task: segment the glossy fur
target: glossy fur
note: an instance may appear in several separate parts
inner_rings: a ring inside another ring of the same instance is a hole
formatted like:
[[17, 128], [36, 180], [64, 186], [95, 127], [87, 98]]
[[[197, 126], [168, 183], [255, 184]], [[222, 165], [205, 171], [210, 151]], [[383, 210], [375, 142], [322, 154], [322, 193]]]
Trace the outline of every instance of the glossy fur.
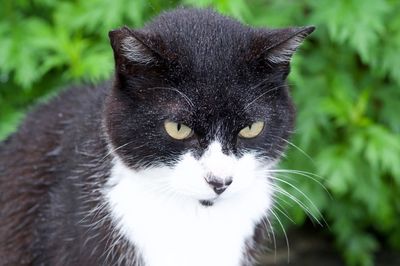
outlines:
[[[144, 265], [149, 266], [170, 265], [180, 266], [202, 264], [228, 266], [251, 265], [262, 240], [261, 225], [267, 214], [272, 201], [272, 191], [268, 171], [276, 164], [284, 150], [294, 124], [294, 110], [285, 80], [289, 72], [290, 58], [305, 37], [313, 31], [313, 27], [293, 28], [277, 30], [251, 28], [209, 10], [179, 9], [161, 15], [142, 29], [134, 30], [125, 27], [109, 32], [116, 63], [115, 80], [102, 86], [70, 89], [48, 103], [40, 106], [30, 113], [17, 132], [0, 145], [0, 265]], [[165, 120], [180, 122], [193, 129], [195, 135], [185, 140], [175, 140], [168, 136], [163, 127]], [[227, 180], [233, 178], [232, 184], [220, 195], [216, 195], [203, 179], [210, 175]], [[256, 121], [265, 121], [265, 127], [261, 134], [253, 139], [238, 138], [238, 131]], [[161, 189], [164, 183], [175, 188], [173, 200], [168, 202], [170, 195]], [[148, 243], [161, 242], [165, 248], [148, 248]], [[199, 231], [191, 237], [186, 236], [193, 228]], [[210, 245], [205, 254], [201, 250], [209, 241]], [[186, 264], [189, 257], [199, 264]], [[235, 252], [231, 260], [227, 255]], [[160, 254], [163, 261], [153, 254]]]

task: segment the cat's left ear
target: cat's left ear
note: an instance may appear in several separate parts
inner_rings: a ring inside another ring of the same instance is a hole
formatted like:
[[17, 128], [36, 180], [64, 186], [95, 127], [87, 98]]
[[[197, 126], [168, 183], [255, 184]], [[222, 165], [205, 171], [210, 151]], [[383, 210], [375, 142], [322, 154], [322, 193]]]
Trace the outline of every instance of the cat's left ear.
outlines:
[[256, 33], [255, 37], [252, 42], [251, 53], [251, 59], [260, 59], [267, 60], [269, 64], [288, 64], [292, 57], [295, 52], [307, 36], [311, 34], [315, 30], [315, 26], [308, 26], [304, 27], [300, 27], [260, 31]]

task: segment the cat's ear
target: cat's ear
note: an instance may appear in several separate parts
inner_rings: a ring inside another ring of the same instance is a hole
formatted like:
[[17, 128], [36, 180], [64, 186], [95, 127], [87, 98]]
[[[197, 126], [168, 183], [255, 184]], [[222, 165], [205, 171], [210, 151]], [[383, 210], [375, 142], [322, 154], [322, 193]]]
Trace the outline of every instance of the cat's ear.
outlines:
[[261, 59], [265, 60], [270, 64], [288, 64], [292, 57], [295, 52], [307, 36], [311, 34], [315, 30], [315, 26], [307, 26], [305, 27], [300, 27], [280, 29], [264, 31], [257, 32], [255, 37], [252, 42], [251, 53], [251, 59]]
[[145, 32], [133, 30], [125, 26], [119, 29], [111, 31], [109, 33], [110, 42], [113, 49], [117, 72], [129, 72], [133, 69], [137, 69], [143, 67], [149, 68], [147, 67], [159, 66], [167, 58], [162, 52], [162, 47], [163, 45], [161, 39]]

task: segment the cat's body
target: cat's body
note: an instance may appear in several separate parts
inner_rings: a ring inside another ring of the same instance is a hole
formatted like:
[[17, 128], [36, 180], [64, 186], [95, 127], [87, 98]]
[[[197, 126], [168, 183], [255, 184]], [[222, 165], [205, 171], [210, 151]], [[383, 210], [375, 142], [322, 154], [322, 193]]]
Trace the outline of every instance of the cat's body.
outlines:
[[[94, 199], [83, 199], [82, 190], [75, 186], [80, 183], [78, 177], [85, 178], [92, 175], [101, 175], [105, 178], [110, 170], [104, 166], [110, 163], [109, 159], [105, 159], [103, 164], [99, 163], [101, 158], [93, 158], [88, 154], [98, 154], [103, 158], [107, 152], [106, 143], [99, 131], [92, 131], [92, 127], [98, 127], [101, 122], [102, 99], [105, 95], [106, 88], [88, 88], [82, 89], [68, 90], [50, 103], [43, 105], [30, 114], [17, 133], [12, 136], [7, 142], [2, 144], [0, 151], [1, 185], [1, 205], [0, 236], [1, 240], [0, 255], [0, 265], [18, 265], [22, 264], [35, 265], [86, 265], [73, 263], [79, 253], [80, 260], [89, 257], [81, 255], [90, 250], [90, 244], [101, 245], [102, 241], [88, 242], [85, 248], [79, 238], [84, 236], [84, 228], [75, 225], [81, 223], [85, 209], [89, 212], [95, 202], [95, 198], [99, 194], [94, 189], [102, 185], [89, 183], [85, 185]], [[95, 168], [84, 167], [85, 163], [97, 164]], [[71, 109], [71, 105], [80, 107]], [[71, 138], [75, 142], [68, 142]], [[75, 207], [79, 206], [79, 212]], [[93, 263], [88, 265], [97, 265]]]
[[289, 59], [305, 36], [311, 32], [313, 28], [297, 28], [275, 31], [248, 28], [210, 11], [181, 9], [161, 16], [142, 30], [134, 31], [124, 28], [109, 33], [117, 65], [114, 83], [98, 87], [68, 90], [55, 99], [32, 112], [17, 132], [0, 146], [0, 265], [131, 265], [164, 266], [208, 265], [229, 266], [252, 265], [253, 256], [260, 247], [262, 236], [260, 229], [272, 204], [274, 186], [268, 171], [273, 168], [282, 153], [293, 126], [294, 112], [284, 81], [289, 71]]

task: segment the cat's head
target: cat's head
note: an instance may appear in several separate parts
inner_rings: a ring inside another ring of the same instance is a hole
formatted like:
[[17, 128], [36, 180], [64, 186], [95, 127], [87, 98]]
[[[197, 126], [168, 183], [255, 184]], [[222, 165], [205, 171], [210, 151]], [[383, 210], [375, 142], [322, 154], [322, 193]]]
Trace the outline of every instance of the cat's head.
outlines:
[[109, 32], [116, 63], [114, 87], [108, 98], [105, 111], [105, 126], [112, 150], [118, 161], [134, 172], [140, 174], [154, 184], [159, 184], [176, 194], [208, 204], [220, 199], [244, 192], [249, 193], [256, 187], [268, 183], [267, 172], [278, 160], [284, 151], [294, 123], [295, 113], [285, 81], [289, 71], [291, 57], [306, 36], [313, 31], [314, 27], [285, 28], [272, 30], [248, 27], [208, 10], [179, 9], [162, 15], [142, 29], [134, 30], [125, 27]]

